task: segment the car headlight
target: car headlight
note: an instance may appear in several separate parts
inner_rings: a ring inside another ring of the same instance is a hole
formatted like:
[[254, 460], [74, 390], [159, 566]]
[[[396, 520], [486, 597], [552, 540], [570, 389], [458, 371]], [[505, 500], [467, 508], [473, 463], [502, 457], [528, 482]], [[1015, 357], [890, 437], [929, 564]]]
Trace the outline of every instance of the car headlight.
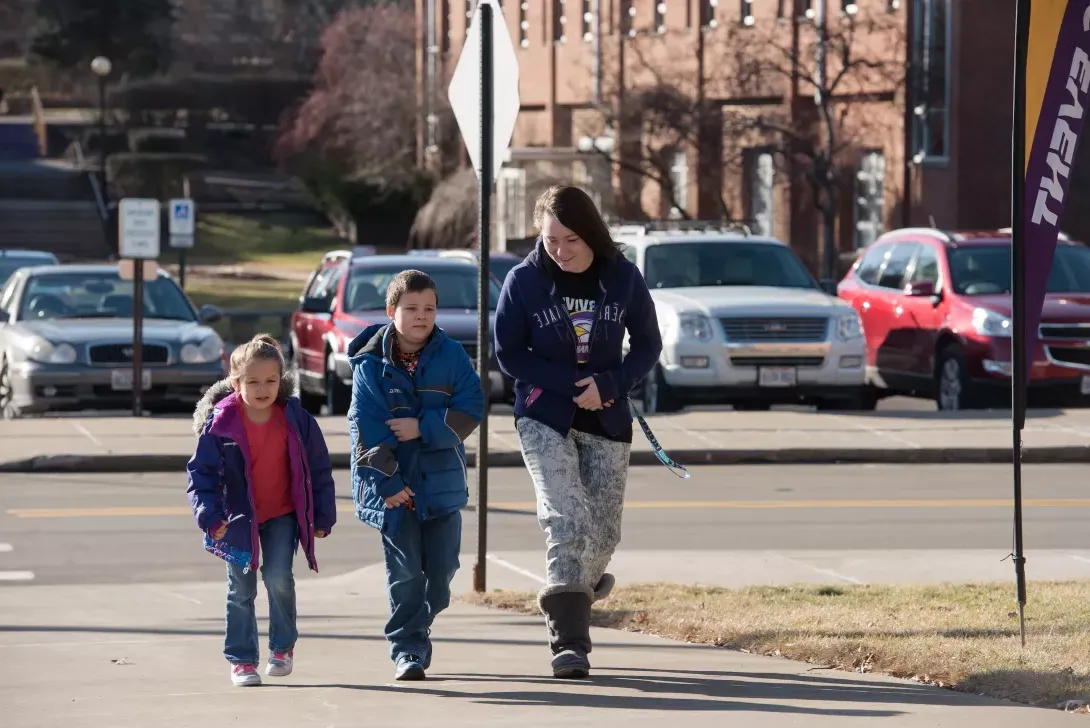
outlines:
[[1012, 336], [1011, 319], [989, 309], [977, 307], [973, 312], [972, 324], [978, 335], [999, 338], [1006, 338]]
[[180, 353], [180, 358], [183, 363], [190, 364], [201, 364], [219, 361], [222, 357], [224, 348], [222, 340], [218, 336], [214, 335], [200, 341], [184, 343]]
[[75, 362], [77, 354], [75, 349], [72, 345], [62, 342], [55, 343], [36, 335], [28, 335], [16, 338], [14, 342], [17, 348], [28, 360], [41, 363], [56, 364], [71, 364]]
[[709, 319], [703, 315], [691, 314], [684, 314], [679, 317], [678, 328], [678, 334], [679, 340], [685, 340], [710, 341], [713, 335], [711, 323]]
[[837, 336], [840, 340], [849, 341], [857, 339], [862, 337], [864, 333], [861, 320], [857, 312], [853, 312], [840, 316], [837, 322]]

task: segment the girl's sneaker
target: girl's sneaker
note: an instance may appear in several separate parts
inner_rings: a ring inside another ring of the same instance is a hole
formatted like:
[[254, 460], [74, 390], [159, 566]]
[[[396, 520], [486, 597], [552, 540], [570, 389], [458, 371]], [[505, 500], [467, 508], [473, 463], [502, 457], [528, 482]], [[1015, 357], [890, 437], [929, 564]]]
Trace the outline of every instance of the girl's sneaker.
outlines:
[[261, 685], [261, 678], [255, 666], [246, 664], [240, 664], [232, 666], [231, 676], [233, 684], [240, 687], [257, 686]]
[[284, 677], [290, 675], [293, 668], [293, 650], [282, 652], [273, 652], [270, 656], [266, 670], [266, 675], [274, 677]]

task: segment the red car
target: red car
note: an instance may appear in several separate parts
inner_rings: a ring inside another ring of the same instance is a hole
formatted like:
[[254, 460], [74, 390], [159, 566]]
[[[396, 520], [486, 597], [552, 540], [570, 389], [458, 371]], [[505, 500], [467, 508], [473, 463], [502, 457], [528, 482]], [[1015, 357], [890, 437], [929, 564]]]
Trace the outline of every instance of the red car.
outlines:
[[[932, 229], [901, 229], [886, 234], [864, 249], [838, 288], [838, 295], [849, 302], [861, 316], [866, 339], [870, 401], [895, 394], [935, 399], [942, 411], [1009, 406], [1011, 362], [1010, 230], [953, 233]], [[1033, 348], [1033, 365], [1028, 378], [1030, 404], [1048, 403], [1069, 406], [1085, 402], [1090, 394], [1090, 249], [1061, 235], [1047, 287], [1040, 328], [1040, 340]]]
[[[354, 250], [329, 252], [309, 278], [291, 321], [291, 353], [299, 378], [300, 397], [308, 411], [318, 415], [324, 405], [329, 415], [342, 415], [348, 412], [351, 398], [352, 374], [346, 350], [356, 335], [370, 324], [389, 321], [385, 309], [386, 288], [393, 277], [405, 269], [421, 269], [435, 280], [440, 295], [436, 325], [461, 344], [475, 362], [477, 357], [478, 297], [479, 268], [462, 260], [422, 256], [357, 254]], [[494, 353], [494, 347], [490, 347], [489, 390], [492, 401], [513, 398], [513, 382], [500, 371]], [[491, 319], [493, 324], [500, 291], [498, 282], [491, 277]]]

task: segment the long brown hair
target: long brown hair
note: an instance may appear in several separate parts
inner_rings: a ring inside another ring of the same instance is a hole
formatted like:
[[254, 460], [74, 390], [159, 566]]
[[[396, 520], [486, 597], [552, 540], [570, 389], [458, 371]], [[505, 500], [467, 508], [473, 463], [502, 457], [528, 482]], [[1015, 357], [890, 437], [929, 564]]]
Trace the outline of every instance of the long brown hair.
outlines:
[[610, 260], [620, 256], [624, 249], [622, 245], [613, 240], [608, 228], [599, 211], [587, 193], [579, 187], [567, 185], [555, 185], [544, 192], [536, 201], [533, 223], [540, 232], [546, 214], [550, 215], [581, 238], [593, 252], [596, 258]]

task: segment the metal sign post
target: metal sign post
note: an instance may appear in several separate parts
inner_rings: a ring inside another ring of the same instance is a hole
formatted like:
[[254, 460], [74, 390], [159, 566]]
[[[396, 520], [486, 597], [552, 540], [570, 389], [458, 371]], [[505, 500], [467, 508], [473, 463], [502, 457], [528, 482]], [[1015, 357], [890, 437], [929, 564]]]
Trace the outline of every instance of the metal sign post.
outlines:
[[168, 204], [169, 218], [169, 246], [178, 251], [179, 271], [179, 283], [184, 291], [185, 286], [186, 270], [186, 251], [194, 247], [196, 224], [196, 208], [193, 200], [189, 199], [189, 183], [187, 177], [183, 183], [183, 199], [171, 199]]
[[157, 260], [160, 250], [161, 208], [159, 200], [127, 198], [121, 201], [119, 209], [119, 253], [121, 258], [133, 261], [133, 342], [132, 371], [133, 417], [140, 417], [143, 413], [143, 314], [144, 292], [144, 260]]
[[474, 568], [474, 588], [478, 593], [486, 590], [488, 472], [488, 417], [491, 395], [489, 372], [491, 345], [490, 325], [491, 281], [489, 258], [491, 247], [491, 200], [494, 183], [512, 136], [520, 105], [518, 83], [518, 62], [503, 14], [495, 0], [479, 0], [461, 55], [453, 74], [449, 90], [452, 108], [479, 179], [478, 210], [479, 293], [478, 308], [478, 369], [484, 394], [485, 404], [479, 429], [476, 466], [478, 537], [476, 562]]

